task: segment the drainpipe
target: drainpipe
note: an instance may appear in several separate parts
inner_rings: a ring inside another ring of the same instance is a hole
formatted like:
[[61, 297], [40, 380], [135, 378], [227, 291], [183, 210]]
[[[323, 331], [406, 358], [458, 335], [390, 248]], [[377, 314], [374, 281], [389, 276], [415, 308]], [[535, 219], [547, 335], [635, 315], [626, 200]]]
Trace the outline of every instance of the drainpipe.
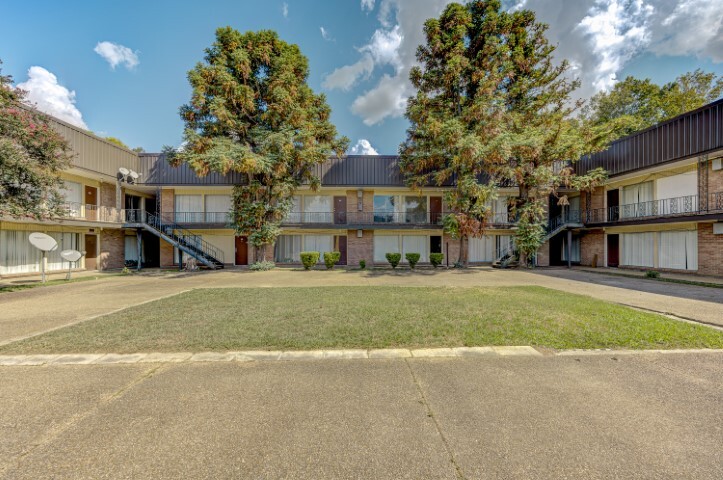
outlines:
[[567, 267], [571, 269], [571, 248], [572, 236], [572, 232], [569, 228], [567, 231]]
[[137, 254], [138, 258], [137, 265], [137, 271], [141, 271], [142, 251], [142, 230], [139, 228], [136, 233], [137, 233]]

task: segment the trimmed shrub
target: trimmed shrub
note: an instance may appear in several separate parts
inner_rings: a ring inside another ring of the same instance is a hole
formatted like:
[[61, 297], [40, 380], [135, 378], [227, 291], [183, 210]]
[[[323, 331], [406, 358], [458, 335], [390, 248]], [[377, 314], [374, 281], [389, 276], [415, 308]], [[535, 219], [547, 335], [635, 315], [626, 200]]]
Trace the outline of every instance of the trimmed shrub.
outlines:
[[318, 262], [320, 257], [320, 253], [315, 251], [309, 252], [301, 252], [300, 257], [305, 270], [309, 270], [311, 267], [315, 266]]
[[249, 269], [253, 271], [267, 271], [272, 269], [276, 266], [274, 262], [270, 261], [258, 261], [260, 262], [251, 263], [253, 264], [249, 265]]
[[420, 258], [420, 254], [418, 253], [410, 253], [405, 253], [405, 257], [408, 262], [411, 269], [414, 269], [417, 263], [419, 262]]
[[359, 261], [359, 266], [362, 270], [366, 268], [366, 263], [364, 259], [363, 259]]
[[333, 252], [324, 252], [323, 256], [325, 265], [327, 269], [332, 269], [335, 264], [339, 262], [341, 256], [341, 252], [335, 251]]
[[651, 270], [649, 270], [645, 272], [645, 277], [648, 278], [656, 279], [660, 277], [660, 272]]
[[386, 253], [385, 256], [388, 262], [389, 262], [393, 269], [396, 269], [401, 259], [401, 253]]
[[430, 262], [433, 266], [435, 268], [442, 264], [444, 258], [444, 254], [440, 253], [430, 253], [429, 258], [430, 258]]

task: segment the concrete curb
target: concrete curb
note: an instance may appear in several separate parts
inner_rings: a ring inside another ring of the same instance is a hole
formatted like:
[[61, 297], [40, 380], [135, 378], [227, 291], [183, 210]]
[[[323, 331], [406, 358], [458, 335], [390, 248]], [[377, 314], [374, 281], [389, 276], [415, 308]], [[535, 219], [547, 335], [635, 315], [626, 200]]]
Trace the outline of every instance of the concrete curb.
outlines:
[[558, 356], [562, 357], [612, 355], [682, 354], [697, 353], [723, 354], [723, 349], [628, 350], [565, 350], [545, 355], [531, 346], [495, 346], [486, 347], [427, 348], [423, 349], [356, 349], [334, 350], [286, 351], [253, 351], [207, 352], [142, 353], [126, 354], [44, 354], [22, 355], [0, 355], [0, 366], [84, 365], [99, 365], [149, 363], [212, 362], [233, 362], [313, 360], [364, 359], [446, 358], [497, 357], [522, 356], [529, 357]]

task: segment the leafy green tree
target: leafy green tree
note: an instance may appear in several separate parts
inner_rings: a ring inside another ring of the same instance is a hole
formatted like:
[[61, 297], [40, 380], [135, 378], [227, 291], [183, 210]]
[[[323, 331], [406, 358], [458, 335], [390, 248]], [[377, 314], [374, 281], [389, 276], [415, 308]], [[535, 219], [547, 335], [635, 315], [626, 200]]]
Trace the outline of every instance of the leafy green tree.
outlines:
[[70, 165], [71, 155], [68, 143], [50, 124], [49, 119], [41, 113], [28, 108], [24, 102], [25, 92], [12, 87], [12, 77], [0, 74], [0, 216], [25, 217], [40, 219], [54, 217], [63, 213], [62, 205], [63, 199], [58, 192], [64, 186], [60, 176], [61, 171]]
[[445, 219], [445, 225], [450, 233], [460, 238], [482, 235], [489, 212], [489, 200], [496, 196], [496, 185], [516, 185], [520, 193], [511, 208], [518, 219], [515, 241], [523, 263], [538, 250], [545, 234], [546, 207], [550, 194], [556, 195], [559, 186], [570, 184], [574, 175], [566, 163], [602, 146], [592, 134], [582, 130], [572, 116], [581, 104], [570, 102], [570, 94], [579, 84], [567, 78], [568, 62], [553, 63], [554, 46], [550, 46], [545, 36], [546, 25], [536, 22], [534, 13], [525, 9], [508, 13], [497, 0], [482, 1], [478, 0], [461, 5], [454, 3], [447, 6], [439, 19], [430, 19], [425, 24], [426, 44], [419, 47], [417, 57], [422, 66], [411, 70], [410, 78], [418, 93], [408, 101], [407, 116], [411, 123], [406, 140], [400, 147], [403, 171], [407, 174], [410, 186], [419, 187], [430, 181], [440, 185], [451, 179], [455, 181], [455, 187], [448, 197], [450, 207], [456, 211], [455, 219]]
[[349, 142], [345, 137], [338, 137], [336, 129], [330, 121], [330, 109], [324, 95], [316, 95], [308, 85], [308, 61], [297, 46], [283, 42], [274, 31], [247, 32], [243, 34], [229, 27], [216, 30], [216, 41], [206, 51], [205, 59], [187, 74], [193, 91], [190, 103], [181, 107], [180, 113], [185, 125], [183, 149], [169, 152], [171, 164], [187, 163], [201, 177], [212, 171], [224, 174], [235, 172], [243, 174], [246, 181], [234, 187], [232, 216], [236, 232], [247, 237], [256, 250], [256, 261], [265, 261], [266, 245], [272, 244], [280, 233], [280, 223], [290, 210], [294, 193], [305, 182], [315, 189], [320, 185], [320, 179], [314, 176], [314, 165], [324, 162], [333, 154], [343, 156]]
[[116, 137], [108, 136], [109, 137], [105, 137], [105, 140], [110, 142], [116, 145], [126, 149], [130, 149], [126, 144]]
[[608, 92], [601, 92], [592, 97], [583, 110], [583, 117], [591, 129], [596, 129], [608, 142], [649, 127], [714, 101], [723, 95], [723, 77], [697, 69], [679, 76], [673, 81], [662, 86], [657, 85], [649, 79], [639, 79], [629, 76], [617, 84]]

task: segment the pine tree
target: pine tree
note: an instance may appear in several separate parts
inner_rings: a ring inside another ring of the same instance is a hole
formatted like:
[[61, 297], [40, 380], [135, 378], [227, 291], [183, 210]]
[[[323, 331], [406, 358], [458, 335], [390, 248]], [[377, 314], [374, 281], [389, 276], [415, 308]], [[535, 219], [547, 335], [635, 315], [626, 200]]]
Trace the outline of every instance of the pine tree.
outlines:
[[61, 215], [64, 211], [61, 204], [64, 200], [59, 193], [63, 185], [59, 171], [69, 167], [71, 157], [70, 148], [67, 142], [57, 131], [53, 129], [47, 116], [30, 108], [25, 102], [25, 92], [12, 87], [12, 78], [0, 74], [0, 217], [28, 217], [38, 219], [50, 218]]
[[193, 91], [190, 103], [181, 107], [180, 114], [185, 123], [185, 148], [169, 153], [171, 163], [177, 165], [185, 161], [200, 177], [212, 171], [224, 174], [235, 172], [242, 173], [246, 180], [243, 184], [234, 186], [232, 217], [237, 234], [249, 236], [249, 241], [256, 249], [256, 261], [266, 260], [266, 245], [272, 244], [280, 233], [280, 223], [290, 210], [294, 193], [302, 184], [307, 183], [315, 190], [321, 183], [314, 175], [314, 166], [326, 161], [332, 153], [342, 157], [348, 145], [348, 139], [338, 137], [336, 129], [330, 121], [330, 109], [323, 95], [316, 95], [308, 85], [308, 61], [297, 46], [282, 41], [274, 31], [247, 32], [243, 34], [229, 27], [216, 30], [216, 41], [206, 51], [205, 59], [187, 74]]

